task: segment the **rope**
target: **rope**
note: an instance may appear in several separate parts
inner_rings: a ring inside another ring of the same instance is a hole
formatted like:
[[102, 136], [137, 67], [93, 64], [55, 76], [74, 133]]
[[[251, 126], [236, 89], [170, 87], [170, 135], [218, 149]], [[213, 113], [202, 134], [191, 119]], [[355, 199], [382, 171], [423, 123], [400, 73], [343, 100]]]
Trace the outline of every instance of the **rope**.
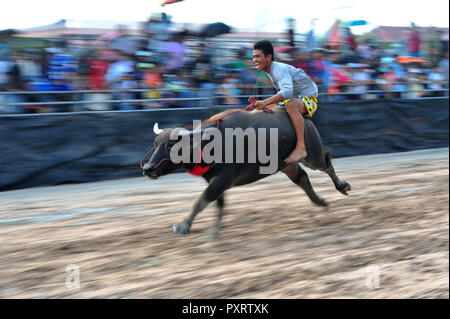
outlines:
[[155, 147], [154, 145], [150, 150], [140, 161], [140, 165], [141, 169], [143, 169], [143, 165], [142, 163], [149, 154], [154, 151]]
[[[219, 125], [221, 120], [227, 116], [234, 113], [244, 111], [250, 111], [255, 109], [255, 104], [257, 100], [255, 97], [252, 96], [248, 99], [249, 105], [243, 109], [237, 109], [225, 114], [218, 118], [203, 122], [206, 124], [216, 122], [216, 127], [220, 126]], [[210, 168], [210, 164], [205, 167], [201, 166], [202, 156], [202, 152], [201, 147], [199, 147], [200, 157], [200, 161], [194, 165], [192, 170], [187, 169], [187, 172], [195, 176], [200, 176], [207, 172]], [[150, 150], [140, 161], [140, 166], [143, 170], [143, 161], [154, 151], [156, 147], [154, 145]], [[163, 162], [171, 159], [166, 157], [161, 160], [158, 164], [152, 168], [155, 169]], [[273, 113], [272, 109], [268, 107], [261, 109], [265, 112]]]

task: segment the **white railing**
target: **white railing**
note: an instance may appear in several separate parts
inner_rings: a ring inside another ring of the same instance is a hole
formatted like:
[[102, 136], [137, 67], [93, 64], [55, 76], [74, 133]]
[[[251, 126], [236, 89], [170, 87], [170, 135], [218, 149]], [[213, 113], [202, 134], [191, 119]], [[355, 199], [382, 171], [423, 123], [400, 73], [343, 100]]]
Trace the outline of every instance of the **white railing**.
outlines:
[[[212, 101], [227, 98], [232, 98], [247, 99], [252, 95], [233, 95], [211, 94], [205, 97], [204, 94], [207, 91], [217, 92], [218, 88], [162, 88], [160, 89], [140, 89], [118, 90], [85, 90], [63, 91], [0, 91], [0, 95], [36, 95], [51, 94], [49, 95], [59, 94], [88, 95], [94, 93], [104, 93], [108, 94], [119, 93], [136, 93], [157, 92], [161, 93], [168, 92], [195, 92], [197, 96], [201, 92], [203, 96], [191, 97], [170, 97], [150, 98], [128, 99], [117, 99], [91, 100], [87, 99], [67, 101], [50, 101], [28, 102], [0, 102], [0, 105], [7, 106], [36, 106], [71, 105], [109, 103], [136, 103], [159, 102], [173, 102], [196, 101]], [[408, 83], [399, 82], [397, 83], [389, 83], [393, 85], [397, 84], [405, 86], [405, 90], [369, 90], [361, 92], [354, 92], [348, 91], [332, 93], [319, 93], [319, 96], [327, 96], [342, 95], [346, 96], [353, 95], [358, 95], [363, 96], [369, 94], [404, 93], [428, 93], [441, 92], [447, 97], [449, 89], [445, 88], [436, 90], [430, 89], [423, 89], [419, 90], [410, 88]], [[256, 92], [260, 89], [271, 90], [272, 88], [264, 86], [256, 87], [247, 88]], [[353, 84], [341, 85], [346, 87], [359, 86], [367, 86], [371, 84], [361, 84], [355, 83]], [[254, 93], [253, 95], [259, 98], [265, 98], [271, 96], [267, 94], [263, 95]], [[428, 82], [416, 83], [419, 84], [429, 84]], [[445, 87], [448, 87], [448, 83], [446, 83]]]

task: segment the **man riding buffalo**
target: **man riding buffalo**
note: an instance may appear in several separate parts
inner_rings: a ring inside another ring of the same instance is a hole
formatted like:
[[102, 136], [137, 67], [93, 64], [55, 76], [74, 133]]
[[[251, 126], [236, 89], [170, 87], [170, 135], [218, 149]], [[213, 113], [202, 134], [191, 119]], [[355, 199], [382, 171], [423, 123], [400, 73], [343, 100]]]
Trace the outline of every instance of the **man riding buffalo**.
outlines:
[[296, 134], [297, 140], [295, 148], [292, 152], [285, 160], [287, 164], [296, 163], [307, 156], [307, 152], [304, 142], [304, 122], [303, 117], [312, 117], [317, 108], [317, 103], [318, 89], [316, 85], [313, 81], [303, 70], [284, 63], [274, 61], [274, 51], [272, 43], [269, 41], [263, 40], [256, 43], [253, 48], [253, 61], [256, 66], [258, 71], [265, 71], [278, 93], [264, 100], [256, 102], [255, 107], [259, 109], [265, 108], [283, 101], [286, 105], [286, 109]]
[[[184, 169], [201, 176], [207, 181], [208, 185], [202, 194], [195, 203], [189, 216], [181, 222], [174, 225], [173, 230], [185, 235], [189, 233], [195, 216], [211, 202], [216, 201], [219, 207], [219, 211], [214, 233], [214, 238], [218, 235], [224, 207], [224, 192], [233, 187], [251, 183], [280, 171], [287, 175], [292, 181], [303, 189], [314, 204], [321, 206], [327, 206], [326, 202], [316, 194], [312, 187], [307, 174], [297, 162], [288, 164], [284, 160], [296, 146], [296, 134], [289, 117], [284, 106], [276, 106], [269, 112], [260, 110], [246, 111], [242, 109], [226, 111], [214, 116], [191, 131], [181, 128], [167, 128], [163, 130], [156, 130], [157, 136], [154, 144], [153, 153], [149, 161], [144, 164], [144, 159], [140, 161], [144, 176], [154, 179], [173, 172], [177, 169]], [[337, 190], [346, 195], [351, 188], [349, 184], [338, 178], [332, 165], [330, 152], [324, 148], [319, 134], [310, 119], [305, 119], [304, 128], [305, 146], [308, 154], [301, 162], [306, 166], [312, 169], [318, 169], [327, 173], [331, 178]], [[267, 166], [267, 158], [251, 156], [256, 152], [261, 155], [260, 147], [271, 144], [269, 157], [275, 157], [275, 165], [273, 170], [263, 171]], [[185, 161], [174, 160], [174, 155], [183, 149], [185, 145], [189, 153]], [[218, 158], [214, 156], [214, 161], [206, 160], [208, 151], [213, 153], [218, 152], [224, 156]], [[220, 142], [214, 143], [216, 149], [207, 149], [211, 142], [206, 137], [207, 134]], [[230, 160], [226, 160], [228, 152], [227, 145], [231, 145], [234, 156]], [[241, 134], [228, 134], [230, 130]], [[242, 154], [240, 145], [244, 145]], [[275, 144], [276, 148], [271, 147]]]

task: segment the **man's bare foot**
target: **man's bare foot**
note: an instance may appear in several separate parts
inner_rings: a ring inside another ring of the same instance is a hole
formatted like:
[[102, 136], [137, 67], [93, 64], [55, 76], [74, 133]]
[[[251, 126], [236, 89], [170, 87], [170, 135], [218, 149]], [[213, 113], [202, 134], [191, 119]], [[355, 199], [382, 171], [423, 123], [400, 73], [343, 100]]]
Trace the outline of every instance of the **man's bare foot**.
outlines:
[[305, 149], [301, 150], [295, 150], [285, 159], [285, 163], [287, 164], [298, 163], [302, 158], [306, 158], [307, 157], [307, 153]]

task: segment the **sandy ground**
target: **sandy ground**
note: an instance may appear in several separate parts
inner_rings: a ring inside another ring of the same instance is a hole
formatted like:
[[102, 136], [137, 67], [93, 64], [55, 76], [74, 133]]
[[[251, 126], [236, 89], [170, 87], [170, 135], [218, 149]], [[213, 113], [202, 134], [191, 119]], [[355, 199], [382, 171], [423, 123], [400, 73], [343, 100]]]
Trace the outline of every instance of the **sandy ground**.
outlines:
[[327, 175], [307, 169], [314, 189], [331, 204], [328, 209], [314, 206], [300, 188], [292, 183], [281, 173], [253, 184], [233, 189], [226, 193], [226, 212], [220, 241], [210, 241], [208, 237], [215, 219], [216, 207], [211, 205], [196, 217], [190, 236], [183, 236], [172, 232], [172, 225], [187, 216], [194, 201], [207, 184], [203, 180], [184, 174], [176, 174], [152, 181], [143, 177], [95, 183], [28, 189], [0, 193], [0, 298], [333, 298], [449, 298], [449, 170], [448, 148], [435, 150], [337, 159], [333, 161], [338, 175], [352, 185], [351, 195], [347, 197], [337, 192]]

